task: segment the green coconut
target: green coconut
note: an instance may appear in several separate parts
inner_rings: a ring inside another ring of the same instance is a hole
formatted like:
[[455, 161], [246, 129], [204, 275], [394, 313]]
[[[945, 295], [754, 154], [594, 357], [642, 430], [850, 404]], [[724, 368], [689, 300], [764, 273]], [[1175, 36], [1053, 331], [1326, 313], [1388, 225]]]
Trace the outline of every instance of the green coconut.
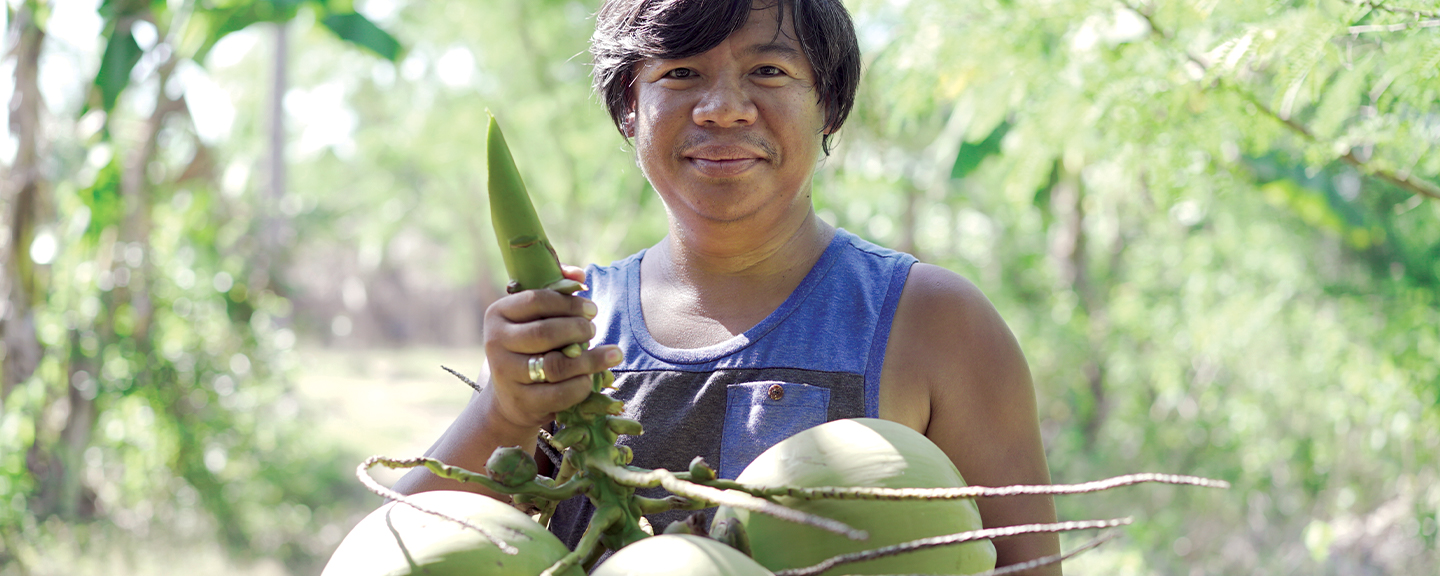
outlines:
[[771, 572], [749, 557], [731, 547], [712, 539], [700, 536], [683, 534], [664, 534], [645, 538], [618, 551], [591, 572], [591, 576], [774, 576]]
[[[766, 486], [818, 487], [824, 486], [909, 488], [966, 486], [965, 481], [945, 453], [924, 436], [901, 424], [877, 419], [836, 420], [795, 434], [762, 453], [736, 479], [743, 484]], [[781, 505], [843, 522], [869, 533], [869, 539], [861, 541], [765, 515], [721, 506], [715, 515], [714, 526], [734, 517], [746, 528], [755, 560], [772, 571], [811, 566], [836, 555], [884, 547], [917, 539], [981, 529], [983, 525], [974, 500], [882, 501], [824, 499], [806, 500], [784, 497], [776, 498]], [[959, 545], [946, 546], [838, 566], [823, 574], [971, 574], [993, 569], [997, 558], [992, 542], [983, 540]]]
[[[321, 576], [352, 576], [457, 575], [536, 576], [570, 551], [556, 537], [525, 514], [506, 504], [482, 495], [457, 491], [431, 491], [409, 497], [418, 505], [463, 519], [487, 530], [518, 549], [518, 554], [508, 555], [475, 530], [396, 502], [387, 503], [371, 513], [352, 529], [333, 554]], [[564, 576], [583, 576], [583, 570], [572, 568]]]

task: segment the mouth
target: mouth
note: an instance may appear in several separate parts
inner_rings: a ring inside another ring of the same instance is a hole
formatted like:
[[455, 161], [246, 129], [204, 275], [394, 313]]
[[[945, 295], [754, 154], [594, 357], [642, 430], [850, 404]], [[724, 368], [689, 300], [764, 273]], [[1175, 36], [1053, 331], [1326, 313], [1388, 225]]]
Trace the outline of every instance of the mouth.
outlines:
[[738, 176], [766, 159], [766, 155], [762, 152], [735, 145], [705, 145], [686, 150], [681, 156], [703, 175], [718, 178]]

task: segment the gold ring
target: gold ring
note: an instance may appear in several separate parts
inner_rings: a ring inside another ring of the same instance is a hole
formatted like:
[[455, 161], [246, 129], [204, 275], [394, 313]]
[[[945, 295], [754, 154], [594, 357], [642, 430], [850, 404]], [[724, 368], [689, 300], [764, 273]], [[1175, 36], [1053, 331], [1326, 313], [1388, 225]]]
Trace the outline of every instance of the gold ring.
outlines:
[[548, 381], [544, 366], [544, 355], [537, 355], [529, 358], [527, 364], [529, 376], [532, 383], [543, 383]]

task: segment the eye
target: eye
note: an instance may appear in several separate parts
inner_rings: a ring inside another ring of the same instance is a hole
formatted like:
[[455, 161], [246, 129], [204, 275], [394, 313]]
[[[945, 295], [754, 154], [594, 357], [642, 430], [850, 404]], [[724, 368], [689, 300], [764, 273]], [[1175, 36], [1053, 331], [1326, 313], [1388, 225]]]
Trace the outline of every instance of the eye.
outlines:
[[786, 73], [781, 69], [772, 65], [766, 65], [760, 67], [755, 70], [755, 73], [760, 76], [769, 77], [783, 76]]
[[675, 68], [665, 73], [663, 77], [677, 79], [686, 79], [693, 78], [697, 73], [693, 70], [688, 68]]

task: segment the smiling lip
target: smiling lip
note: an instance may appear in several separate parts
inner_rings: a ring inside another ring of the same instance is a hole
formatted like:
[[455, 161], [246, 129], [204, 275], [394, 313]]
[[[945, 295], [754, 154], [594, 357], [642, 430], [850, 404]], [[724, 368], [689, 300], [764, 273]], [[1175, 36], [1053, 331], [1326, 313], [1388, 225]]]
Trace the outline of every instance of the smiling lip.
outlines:
[[692, 164], [702, 175], [717, 178], [731, 177], [739, 175], [764, 160], [764, 154], [738, 146], [724, 145], [710, 145], [694, 148], [686, 151], [681, 155]]

